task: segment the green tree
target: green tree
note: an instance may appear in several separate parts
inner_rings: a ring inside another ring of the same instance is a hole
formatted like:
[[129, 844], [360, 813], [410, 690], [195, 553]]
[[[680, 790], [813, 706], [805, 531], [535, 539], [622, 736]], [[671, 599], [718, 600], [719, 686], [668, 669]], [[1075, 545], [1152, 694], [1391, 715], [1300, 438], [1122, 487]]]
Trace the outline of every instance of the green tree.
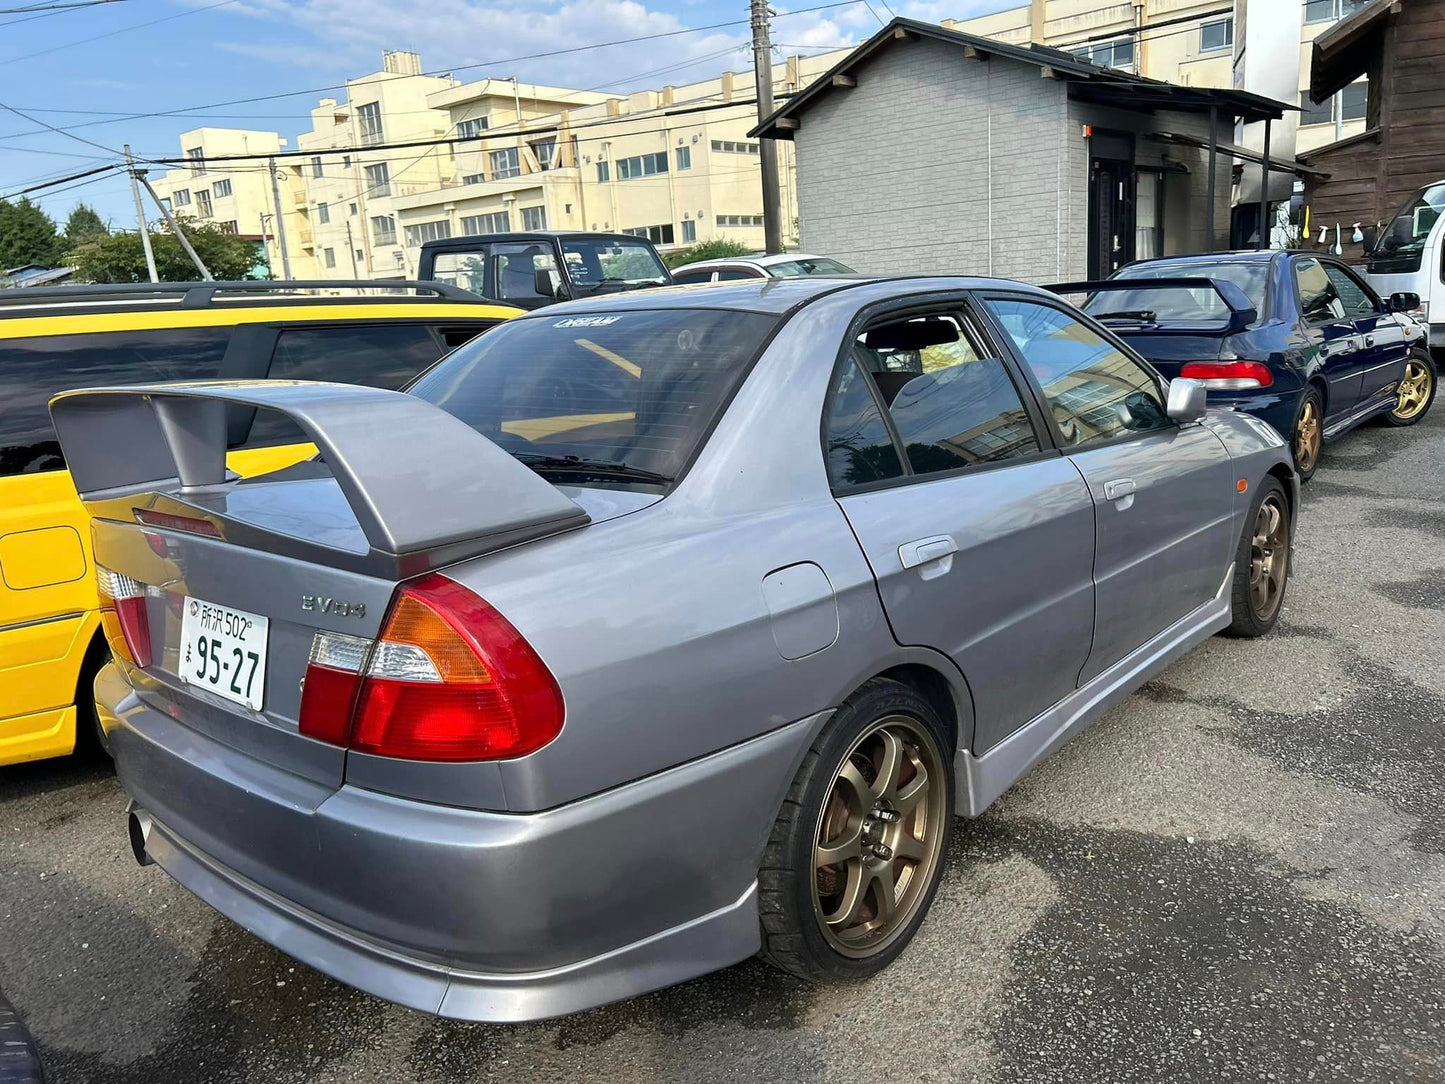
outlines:
[[[141, 239], [138, 232], [116, 232], [84, 245], [70, 253], [68, 258], [82, 280], [100, 283], [146, 282], [148, 275]], [[216, 280], [234, 280], [249, 277], [259, 260], [256, 243], [226, 231], [216, 224], [182, 220], [184, 233]], [[202, 277], [173, 235], [166, 229], [152, 227], [151, 239], [159, 277], [163, 281], [195, 281]]]
[[56, 266], [63, 249], [53, 221], [36, 205], [27, 198], [22, 198], [13, 204], [0, 199], [0, 269], [32, 264], [48, 267]]
[[686, 264], [708, 259], [723, 258], [748, 255], [751, 251], [746, 245], [721, 237], [701, 242], [687, 248], [664, 254], [664, 263], [670, 268], [675, 268]]
[[65, 252], [70, 252], [84, 245], [101, 239], [109, 235], [109, 231], [107, 225], [93, 208], [83, 203], [78, 203], [72, 210], [67, 219], [63, 235]]

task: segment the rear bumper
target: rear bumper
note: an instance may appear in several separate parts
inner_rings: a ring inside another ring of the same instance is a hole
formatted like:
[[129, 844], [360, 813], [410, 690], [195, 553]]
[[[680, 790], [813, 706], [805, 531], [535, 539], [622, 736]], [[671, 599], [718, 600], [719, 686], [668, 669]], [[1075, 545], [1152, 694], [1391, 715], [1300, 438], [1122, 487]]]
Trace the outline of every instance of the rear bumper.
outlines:
[[110, 666], [96, 683], [97, 699], [115, 722], [109, 735], [119, 776], [133, 799], [153, 818], [146, 852], [189, 890], [264, 940], [336, 978], [394, 1002], [459, 1019], [502, 1022], [538, 1019], [573, 1012], [674, 983], [745, 959], [760, 947], [754, 885], [758, 860], [788, 784], [823, 716], [804, 719], [722, 752], [546, 812], [527, 815], [491, 813], [420, 803], [348, 787], [330, 790], [250, 758], [148, 707]]

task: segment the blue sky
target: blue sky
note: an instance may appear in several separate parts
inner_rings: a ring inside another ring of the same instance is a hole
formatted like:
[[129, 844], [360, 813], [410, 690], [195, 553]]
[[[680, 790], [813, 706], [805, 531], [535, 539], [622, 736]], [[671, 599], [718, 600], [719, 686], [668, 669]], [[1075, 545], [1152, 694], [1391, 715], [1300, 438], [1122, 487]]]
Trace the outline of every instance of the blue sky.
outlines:
[[[97, 6], [56, 12], [0, 15], [0, 103], [70, 132], [60, 135], [0, 108], [0, 194], [108, 162], [125, 142], [140, 155], [178, 155], [180, 132], [204, 125], [274, 130], [291, 139], [309, 127], [309, 109], [337, 83], [378, 70], [383, 49], [417, 50], [427, 72], [482, 65], [456, 74], [467, 82], [487, 75], [568, 86], [622, 90], [702, 79], [726, 68], [747, 68], [747, 0], [517, 0], [483, 4], [459, 0], [115, 0]], [[829, 0], [775, 0], [774, 40], [788, 54], [861, 41], [894, 12], [933, 21], [1015, 6], [1008, 0], [891, 0], [861, 0], [820, 11], [785, 14]], [[119, 227], [134, 228], [134, 212], [125, 176], [121, 173], [69, 190], [33, 195], [58, 222], [82, 199]], [[733, 21], [734, 25], [639, 44], [578, 51], [543, 59], [517, 60], [531, 54]], [[130, 117], [292, 91], [308, 92], [253, 104], [216, 106], [165, 117]], [[0, 8], [28, 7], [58, 0], [0, 0]], [[671, 72], [642, 75], [673, 64]]]

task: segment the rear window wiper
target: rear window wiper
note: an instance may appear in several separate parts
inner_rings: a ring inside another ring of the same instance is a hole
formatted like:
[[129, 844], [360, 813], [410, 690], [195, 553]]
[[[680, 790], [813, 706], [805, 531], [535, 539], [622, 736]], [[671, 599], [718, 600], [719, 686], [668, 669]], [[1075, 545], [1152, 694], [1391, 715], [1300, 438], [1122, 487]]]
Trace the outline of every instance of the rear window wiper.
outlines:
[[1099, 313], [1088, 313], [1096, 320], [1104, 320], [1113, 318], [1122, 319], [1136, 319], [1143, 322], [1157, 322], [1156, 312], [1152, 310], [1116, 310]]
[[612, 461], [591, 459], [574, 456], [559, 456], [523, 453], [518, 453], [514, 456], [527, 466], [542, 474], [551, 473], [576, 474], [616, 478], [631, 481], [663, 485], [669, 484], [673, 479], [665, 475], [626, 464]]

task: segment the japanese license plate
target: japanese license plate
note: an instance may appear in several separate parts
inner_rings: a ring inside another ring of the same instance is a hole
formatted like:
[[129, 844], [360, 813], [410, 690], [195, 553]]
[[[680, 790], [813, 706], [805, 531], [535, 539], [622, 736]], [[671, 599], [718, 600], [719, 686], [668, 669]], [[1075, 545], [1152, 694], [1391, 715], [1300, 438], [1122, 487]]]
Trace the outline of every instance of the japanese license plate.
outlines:
[[262, 707], [268, 635], [268, 617], [189, 597], [183, 601], [179, 675], [186, 683], [204, 688], [220, 696], [259, 711]]

